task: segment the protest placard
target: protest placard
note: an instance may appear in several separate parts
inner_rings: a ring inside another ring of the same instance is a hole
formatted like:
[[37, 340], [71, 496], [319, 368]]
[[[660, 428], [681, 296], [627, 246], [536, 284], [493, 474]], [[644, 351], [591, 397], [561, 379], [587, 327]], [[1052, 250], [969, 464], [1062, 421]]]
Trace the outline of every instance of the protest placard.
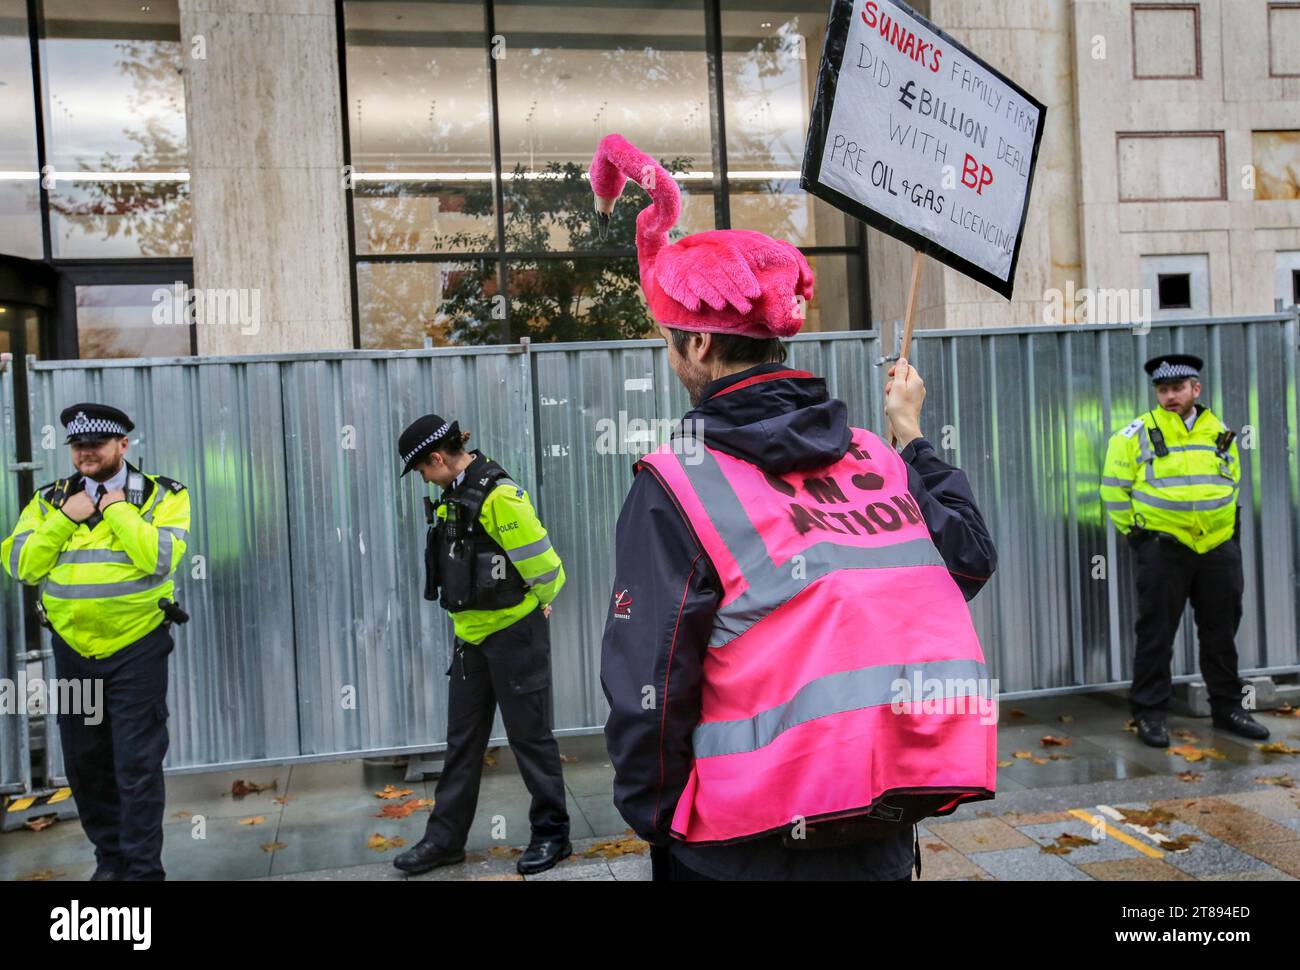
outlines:
[[[1046, 110], [1043, 104], [899, 0], [834, 0], [828, 25], [801, 177], [803, 189], [1011, 298]], [[913, 288], [920, 263], [913, 266]]]

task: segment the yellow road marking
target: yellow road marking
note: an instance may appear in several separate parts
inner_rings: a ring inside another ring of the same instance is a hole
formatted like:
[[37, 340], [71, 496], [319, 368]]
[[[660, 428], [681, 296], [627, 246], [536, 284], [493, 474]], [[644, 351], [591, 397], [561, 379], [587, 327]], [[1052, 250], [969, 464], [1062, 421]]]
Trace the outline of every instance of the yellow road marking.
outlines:
[[1113, 827], [1102, 816], [1094, 816], [1090, 813], [1081, 809], [1072, 809], [1068, 813], [1083, 820], [1095, 827], [1099, 822], [1108, 836], [1116, 839], [1136, 849], [1140, 852], [1149, 857], [1158, 859], [1163, 857], [1164, 853], [1157, 849], [1151, 847], [1129, 835]]

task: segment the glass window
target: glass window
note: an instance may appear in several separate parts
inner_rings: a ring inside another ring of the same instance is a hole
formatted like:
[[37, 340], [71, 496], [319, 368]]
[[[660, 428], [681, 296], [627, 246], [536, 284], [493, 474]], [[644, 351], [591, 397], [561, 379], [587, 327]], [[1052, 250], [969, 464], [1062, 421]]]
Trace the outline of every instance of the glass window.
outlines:
[[178, 299], [174, 287], [154, 284], [116, 284], [112, 285], [79, 285], [75, 288], [79, 356], [83, 359], [96, 358], [153, 357], [187, 356], [191, 354], [191, 327], [185, 325], [184, 298]]
[[525, 334], [537, 342], [629, 339], [659, 335], [645, 304], [636, 258], [548, 258], [536, 260], [512, 261], [507, 267], [507, 308], [515, 340]]
[[759, 231], [802, 247], [844, 245], [847, 239], [848, 216], [799, 188], [799, 178], [827, 15], [827, 3], [788, 0], [779, 6], [748, 0], [721, 0], [723, 84], [731, 227]]
[[147, 3], [100, 0], [89, 13], [80, 0], [45, 0], [41, 48], [47, 163], [58, 174], [50, 188], [52, 255], [57, 258], [177, 257], [190, 255], [190, 217], [182, 51], [177, 0], [151, 0]]
[[[497, 60], [499, 115], [506, 222], [506, 249], [517, 252], [581, 250], [595, 248], [590, 185], [583, 176], [601, 136], [616, 131], [665, 164], [683, 189], [678, 231], [688, 233], [714, 228], [708, 81], [702, 4], [645, 1], [595, 6], [558, 0], [495, 2], [495, 25], [502, 45]], [[629, 184], [623, 197], [638, 210], [650, 201], [641, 189]], [[634, 239], [612, 237], [608, 245], [630, 247]]]
[[492, 259], [450, 262], [362, 262], [357, 265], [358, 302], [361, 325], [361, 347], [365, 349], [408, 349], [424, 347], [426, 338], [434, 347], [455, 344], [488, 344], [502, 342], [506, 312], [504, 299], [498, 299], [496, 264]]
[[32, 71], [26, 5], [25, 0], [0, 0], [0, 87], [4, 90], [0, 100], [0, 252], [35, 259], [44, 257], [39, 203], [38, 163]]
[[353, 174], [353, 206], [358, 255], [405, 253], [481, 252], [496, 250], [487, 54], [481, 3], [393, 3], [349, 3], [345, 8], [348, 124]]

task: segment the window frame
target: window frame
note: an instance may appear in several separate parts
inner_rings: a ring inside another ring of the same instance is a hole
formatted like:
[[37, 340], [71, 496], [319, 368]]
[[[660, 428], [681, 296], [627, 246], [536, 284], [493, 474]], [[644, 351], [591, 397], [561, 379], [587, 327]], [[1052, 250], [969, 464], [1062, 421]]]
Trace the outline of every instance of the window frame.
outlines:
[[[358, 265], [365, 263], [434, 263], [488, 258], [496, 261], [498, 292], [505, 295], [509, 307], [508, 267], [512, 262], [589, 259], [594, 255], [591, 251], [571, 250], [523, 251], [505, 247], [504, 182], [502, 176], [502, 157], [498, 81], [495, 59], [491, 55], [490, 39], [495, 35], [495, 0], [482, 0], [484, 25], [483, 52], [487, 62], [496, 246], [493, 250], [451, 253], [390, 253], [358, 256], [352, 185], [347, 188], [348, 248], [354, 349], [362, 349], [360, 308], [358, 298]], [[713, 190], [715, 229], [731, 229], [724, 94], [721, 0], [701, 0], [705, 26], [705, 53], [709, 75], [710, 139], [714, 177]], [[850, 220], [846, 244], [798, 247], [805, 256], [844, 256], [848, 265], [847, 308], [848, 330], [871, 330], [869, 281], [866, 226], [858, 220]], [[335, 0], [340, 87], [344, 170], [352, 173], [351, 138], [347, 106], [346, 0]], [[601, 250], [598, 256], [609, 259], [636, 258], [635, 248]], [[508, 311], [503, 323], [501, 344], [517, 343]]]

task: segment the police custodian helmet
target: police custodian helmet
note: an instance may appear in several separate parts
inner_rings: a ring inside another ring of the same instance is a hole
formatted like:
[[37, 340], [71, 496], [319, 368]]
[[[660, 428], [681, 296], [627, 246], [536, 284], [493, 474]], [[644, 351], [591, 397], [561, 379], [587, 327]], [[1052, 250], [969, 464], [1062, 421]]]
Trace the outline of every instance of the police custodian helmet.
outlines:
[[445, 421], [436, 414], [428, 414], [417, 419], [404, 430], [398, 440], [399, 457], [405, 464], [402, 476], [410, 472], [424, 457], [437, 448], [459, 440], [460, 432], [458, 421]]
[[71, 444], [79, 442], [96, 443], [125, 436], [134, 429], [134, 424], [124, 411], [112, 406], [94, 403], [80, 403], [69, 406], [61, 412], [60, 419], [67, 431], [66, 443]]
[[1154, 384], [1177, 382], [1187, 378], [1199, 379], [1199, 372], [1203, 366], [1202, 358], [1189, 354], [1165, 354], [1149, 359], [1143, 368], [1151, 377]]

